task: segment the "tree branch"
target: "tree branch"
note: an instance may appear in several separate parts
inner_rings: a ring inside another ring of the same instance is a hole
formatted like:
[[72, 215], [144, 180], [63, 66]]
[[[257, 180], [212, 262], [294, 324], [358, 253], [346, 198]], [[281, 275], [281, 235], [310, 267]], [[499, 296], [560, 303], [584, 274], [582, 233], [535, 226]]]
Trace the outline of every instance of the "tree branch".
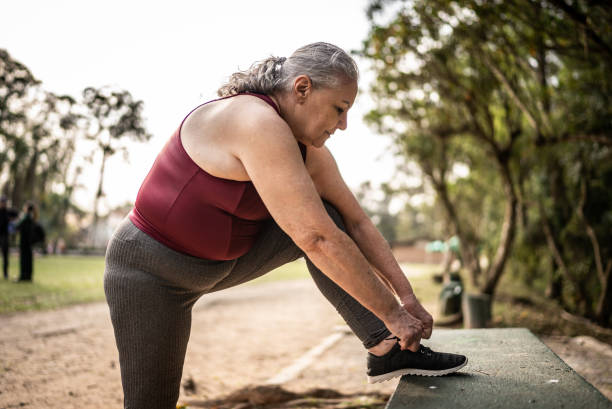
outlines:
[[446, 127], [432, 128], [431, 133], [441, 139], [445, 139], [453, 136], [468, 132], [471, 128], [466, 125], [463, 125], [455, 128], [448, 126]]
[[477, 108], [474, 104], [472, 100], [466, 102], [470, 116], [476, 136], [480, 138], [492, 147], [495, 154], [497, 155], [500, 149], [492, 135], [488, 135], [480, 124], [477, 117]]
[[587, 16], [582, 13], [576, 8], [566, 3], [565, 0], [551, 0], [550, 2], [555, 5], [569, 16], [573, 20], [581, 26], [586, 30], [586, 34], [590, 37], [592, 41], [598, 45], [607, 53], [609, 57], [612, 57], [612, 47], [605, 42], [593, 29], [589, 23]]
[[[506, 196], [506, 207], [500, 235], [500, 241], [495, 254], [494, 258], [487, 271], [487, 280], [482, 289], [483, 293], [492, 295], [503, 272], [514, 241], [516, 229], [517, 204], [518, 202], [507, 161], [498, 157], [498, 163], [501, 169], [501, 178], [503, 182], [503, 186]], [[502, 151], [500, 154], [505, 155]]]
[[603, 285], [605, 281], [606, 277], [606, 273], [604, 271], [600, 247], [598, 239], [594, 230], [586, 218], [584, 212], [584, 208], [586, 203], [587, 195], [586, 182], [582, 180], [581, 185], [581, 196], [579, 204], [576, 210], [580, 218], [583, 222], [585, 226], [587, 234], [591, 242], [593, 248], [594, 256], [597, 272], [598, 277], [601, 284]]
[[539, 146], [570, 142], [575, 142], [588, 141], [608, 146], [612, 146], [612, 135], [598, 134], [584, 134], [570, 135], [566, 133], [560, 136], [554, 137], [545, 138], [541, 138], [536, 142]]
[[605, 324], [609, 320], [610, 314], [610, 298], [612, 298], [611, 278], [612, 266], [612, 259], [610, 259], [607, 264], [602, 285], [600, 296], [597, 304], [596, 315], [599, 321]]
[[536, 119], [519, 97], [512, 87], [509, 81], [499, 69], [488, 57], [486, 53], [482, 53], [483, 60], [485, 64], [491, 71], [494, 75], [501, 83], [504, 88], [508, 93], [511, 98], [519, 108], [525, 115], [530, 125], [535, 129], [539, 131], [539, 125]]
[[558, 245], [553, 234], [548, 218], [545, 212], [544, 207], [541, 201], [538, 202], [540, 212], [540, 216], [542, 221], [542, 225], [546, 239], [548, 247], [552, 254], [555, 261], [561, 270], [562, 275], [570, 282], [573, 282], [573, 278], [569, 271], [567, 265], [564, 260]]
[[470, 274], [470, 279], [474, 287], [478, 287], [478, 282], [481, 271], [479, 260], [470, 239], [470, 234], [464, 230], [463, 226], [460, 221], [455, 208], [449, 197], [447, 186], [444, 178], [444, 174], [440, 174], [440, 179], [436, 178], [430, 166], [424, 168], [426, 174], [429, 178], [441, 202], [449, 223], [453, 232], [459, 239], [459, 248], [464, 265], [468, 270]]

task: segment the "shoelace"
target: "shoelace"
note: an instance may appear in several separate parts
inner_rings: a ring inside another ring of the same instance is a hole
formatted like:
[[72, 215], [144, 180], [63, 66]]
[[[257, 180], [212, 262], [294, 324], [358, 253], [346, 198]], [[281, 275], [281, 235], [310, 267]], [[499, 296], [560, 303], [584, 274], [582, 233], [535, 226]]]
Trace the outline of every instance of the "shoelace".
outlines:
[[[425, 354], [428, 356], [432, 356], [433, 352], [431, 349], [421, 344], [418, 352], [422, 353], [420, 354]], [[394, 340], [394, 339], [399, 341], [399, 339], [397, 336], [393, 336], [385, 339], [386, 340]]]
[[391, 340], [396, 339], [394, 340], [398, 340], [400, 339], [396, 336], [391, 336], [391, 337], [384, 339], [387, 340]]
[[420, 345], [419, 353], [420, 352], [422, 354], [426, 354], [428, 356], [432, 356], [433, 352], [431, 349], [422, 345]]

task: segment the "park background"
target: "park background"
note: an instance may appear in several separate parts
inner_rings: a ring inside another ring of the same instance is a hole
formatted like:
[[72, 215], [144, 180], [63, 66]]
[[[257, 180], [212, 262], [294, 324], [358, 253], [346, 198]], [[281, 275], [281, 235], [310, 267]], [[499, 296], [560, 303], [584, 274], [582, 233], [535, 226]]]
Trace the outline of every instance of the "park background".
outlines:
[[[132, 206], [139, 186], [162, 146], [190, 109], [215, 97], [216, 89], [230, 74], [270, 55], [288, 56], [297, 47], [315, 41], [327, 41], [353, 52], [361, 70], [360, 91], [345, 132], [338, 133], [327, 143], [345, 179], [403, 262], [443, 261], [435, 272], [458, 273], [465, 291], [493, 299], [490, 326], [526, 326], [540, 334], [591, 335], [607, 343], [612, 342], [612, 237], [612, 110], [610, 74], [612, 66], [612, 5], [597, 1], [349, 1], [261, 1], [91, 2], [26, 0], [2, 5], [6, 18], [0, 28], [0, 189], [17, 209], [30, 198], [38, 204], [52, 253], [61, 238], [70, 257], [41, 255], [35, 261], [34, 284], [25, 286], [2, 282], [2, 311], [54, 308], [70, 303], [101, 300], [102, 254], [111, 232]], [[441, 289], [439, 285], [423, 295], [434, 302]]]

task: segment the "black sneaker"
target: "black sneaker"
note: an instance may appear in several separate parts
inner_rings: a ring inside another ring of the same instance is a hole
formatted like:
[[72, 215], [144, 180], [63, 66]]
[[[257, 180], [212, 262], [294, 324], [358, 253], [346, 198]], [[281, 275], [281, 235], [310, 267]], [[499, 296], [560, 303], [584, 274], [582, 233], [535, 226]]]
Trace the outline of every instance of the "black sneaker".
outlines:
[[368, 383], [376, 383], [388, 380], [397, 377], [405, 375], [438, 376], [446, 375], [457, 371], [467, 364], [467, 357], [456, 354], [435, 352], [421, 344], [417, 353], [407, 350], [401, 350], [399, 343], [396, 343], [389, 352], [382, 356], [378, 356], [368, 353], [367, 364]]

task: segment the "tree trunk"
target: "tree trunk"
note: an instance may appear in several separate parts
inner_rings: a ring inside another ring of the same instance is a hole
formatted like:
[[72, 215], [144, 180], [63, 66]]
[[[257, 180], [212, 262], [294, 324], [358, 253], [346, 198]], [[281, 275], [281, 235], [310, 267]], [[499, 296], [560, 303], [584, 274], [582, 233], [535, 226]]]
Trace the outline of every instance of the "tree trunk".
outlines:
[[65, 175], [64, 180], [65, 191], [63, 196], [62, 203], [60, 210], [60, 223], [58, 227], [58, 232], [61, 236], [65, 233], [66, 227], [66, 217], [70, 208], [71, 204], [71, 198], [73, 193], [82, 169], [81, 167], [77, 167], [73, 176], [73, 181], [70, 183]]
[[608, 326], [611, 324], [612, 310], [612, 287], [611, 278], [612, 264], [612, 260], [609, 260], [607, 264], [604, 279], [602, 286], [601, 291], [596, 310], [596, 319], [601, 325]]
[[25, 196], [25, 200], [34, 200], [34, 190], [36, 179], [36, 169], [39, 157], [38, 147], [34, 145], [33, 150], [34, 150], [32, 155], [30, 158], [28, 166], [26, 169], [25, 177], [23, 187], [23, 193]]
[[591, 310], [591, 305], [587, 303], [587, 314], [593, 314], [598, 321], [609, 319], [609, 314], [604, 316], [601, 314], [610, 310], [610, 283], [610, 272], [612, 268], [612, 260], [609, 260], [604, 270], [604, 262], [600, 244], [596, 232], [587, 219], [584, 210], [587, 199], [587, 184], [584, 180], [581, 184], [581, 198], [577, 209], [577, 213], [585, 226], [586, 233], [591, 243], [593, 250], [593, 259], [596, 269], [598, 279], [601, 285], [601, 291], [596, 311], [594, 314]]
[[11, 202], [13, 206], [19, 209], [21, 208], [24, 202], [23, 198], [22, 181], [22, 177], [17, 174], [13, 174], [13, 178], [11, 196]]
[[549, 221], [544, 209], [542, 202], [540, 200], [539, 204], [540, 212], [540, 216], [542, 223], [543, 231], [545, 235], [548, 247], [552, 255], [562, 274], [568, 281], [573, 283], [575, 281], [569, 270], [565, 261], [562, 256], [562, 252], [553, 232]]
[[562, 297], [563, 279], [562, 275], [558, 274], [557, 269], [557, 264], [554, 257], [552, 255], [550, 263], [551, 265], [546, 289], [545, 293], [546, 297], [552, 300], [556, 300], [563, 304]]
[[454, 206], [450, 200], [445, 182], [440, 182], [433, 180], [434, 187], [440, 198], [455, 235], [459, 238], [459, 247], [463, 264], [469, 271], [472, 284], [476, 287], [481, 273], [480, 264], [471, 239], [462, 228]]
[[500, 241], [493, 261], [487, 271], [486, 280], [481, 289], [484, 294], [493, 295], [498, 282], [503, 272], [510, 252], [513, 244], [516, 230], [517, 206], [518, 202], [511, 177], [509, 167], [507, 161], [500, 161], [501, 173], [504, 191], [506, 195], [506, 207], [500, 237]]
[[[593, 297], [590, 296], [588, 287], [587, 280], [579, 280], [575, 286], [576, 290], [574, 302], [577, 307], [578, 305], [578, 313], [583, 316], [588, 318], [593, 319], [595, 315], [592, 304]], [[589, 267], [589, 272], [592, 271], [592, 265], [590, 269]]]
[[99, 219], [99, 215], [98, 210], [99, 200], [103, 195], [103, 184], [105, 169], [105, 163], [108, 157], [105, 149], [104, 148], [100, 172], [100, 177], [98, 186], [94, 200], [93, 212], [92, 237], [92, 246], [96, 246], [96, 239], [97, 227]]

